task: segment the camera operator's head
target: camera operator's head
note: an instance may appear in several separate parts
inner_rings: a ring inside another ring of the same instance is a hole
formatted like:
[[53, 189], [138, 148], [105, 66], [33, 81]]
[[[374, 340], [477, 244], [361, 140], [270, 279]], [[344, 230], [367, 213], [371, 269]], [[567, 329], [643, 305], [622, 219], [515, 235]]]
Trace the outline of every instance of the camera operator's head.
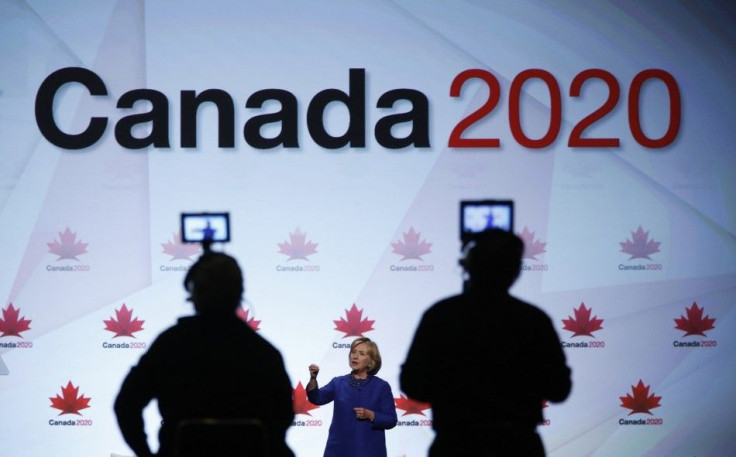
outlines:
[[184, 287], [190, 294], [189, 300], [193, 302], [196, 312], [202, 314], [219, 314], [235, 312], [241, 301], [244, 290], [242, 272], [235, 259], [225, 254], [212, 252], [206, 252], [189, 270], [184, 281]]
[[524, 246], [523, 241], [513, 233], [497, 229], [480, 232], [465, 244], [464, 249], [465, 255], [461, 262], [469, 277], [469, 287], [476, 290], [480, 289], [491, 290], [508, 290], [518, 277], [520, 273]]

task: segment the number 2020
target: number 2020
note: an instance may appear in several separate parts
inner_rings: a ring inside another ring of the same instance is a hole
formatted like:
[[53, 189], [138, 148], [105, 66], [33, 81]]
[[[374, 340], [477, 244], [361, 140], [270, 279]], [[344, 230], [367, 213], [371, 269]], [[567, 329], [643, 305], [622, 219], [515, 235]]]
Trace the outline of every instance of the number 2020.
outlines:
[[[512, 81], [509, 94], [509, 107], [508, 111], [510, 130], [517, 143], [526, 148], [538, 149], [550, 146], [558, 137], [562, 121], [562, 100], [559, 84], [553, 75], [543, 69], [529, 69], [519, 73]], [[681, 119], [681, 104], [679, 87], [674, 77], [669, 73], [660, 69], [647, 69], [638, 73], [631, 82], [628, 97], [628, 115], [629, 127], [634, 140], [641, 145], [648, 148], [662, 148], [671, 144], [678, 136]], [[613, 148], [620, 147], [620, 138], [594, 138], [582, 137], [585, 130], [609, 114], [617, 106], [621, 93], [619, 83], [613, 74], [603, 69], [589, 69], [581, 72], [572, 80], [569, 93], [571, 97], [580, 97], [583, 85], [588, 81], [594, 79], [601, 80], [608, 88], [608, 98], [602, 105], [582, 119], [573, 127], [568, 142], [568, 147], [581, 148]], [[471, 126], [492, 112], [499, 103], [501, 91], [500, 84], [495, 76], [486, 70], [478, 69], [469, 69], [458, 74], [453, 81], [450, 90], [450, 97], [459, 97], [463, 86], [469, 79], [480, 79], [489, 87], [488, 98], [482, 106], [461, 120], [452, 131], [447, 146], [454, 148], [500, 148], [500, 140], [496, 138], [463, 138], [463, 133]], [[525, 83], [533, 79], [541, 80], [547, 87], [550, 97], [550, 118], [547, 132], [540, 138], [529, 138], [523, 130], [520, 117], [521, 92]], [[643, 85], [649, 80], [660, 80], [666, 87], [669, 99], [669, 120], [666, 132], [659, 138], [651, 138], [643, 131], [640, 115], [640, 96]]]

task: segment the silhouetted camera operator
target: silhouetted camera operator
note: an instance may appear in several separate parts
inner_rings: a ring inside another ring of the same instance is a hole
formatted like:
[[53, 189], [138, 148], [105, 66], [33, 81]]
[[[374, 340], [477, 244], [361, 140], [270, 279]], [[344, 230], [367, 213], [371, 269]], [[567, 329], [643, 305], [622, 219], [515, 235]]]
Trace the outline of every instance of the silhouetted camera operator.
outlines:
[[417, 329], [400, 376], [401, 389], [411, 398], [431, 403], [436, 436], [429, 453], [430, 457], [453, 456], [543, 457], [545, 452], [535, 427], [543, 420], [542, 409], [544, 400], [559, 402], [566, 399], [571, 389], [570, 372], [557, 334], [549, 317], [540, 309], [509, 295], [508, 291], [520, 273], [524, 246], [522, 240], [511, 232], [494, 229], [475, 234], [466, 244], [461, 262], [468, 276], [463, 293], [440, 301], [425, 312]]
[[[292, 390], [280, 353], [236, 315], [244, 290], [241, 270], [234, 258], [224, 254], [207, 251], [189, 270], [184, 284], [196, 311], [195, 315], [179, 319], [177, 324], [160, 334], [125, 379], [115, 403], [115, 411], [123, 437], [138, 457], [154, 456], [149, 447], [144, 430], [142, 411], [152, 399], [156, 399], [163, 420], [159, 435], [160, 447], [157, 456], [176, 456], [178, 428], [183, 421], [206, 418], [221, 420], [256, 419], [264, 425], [267, 436], [266, 446], [269, 456], [294, 456], [285, 443], [285, 434], [293, 419]], [[218, 455], [218, 449], [211, 449], [213, 457]]]

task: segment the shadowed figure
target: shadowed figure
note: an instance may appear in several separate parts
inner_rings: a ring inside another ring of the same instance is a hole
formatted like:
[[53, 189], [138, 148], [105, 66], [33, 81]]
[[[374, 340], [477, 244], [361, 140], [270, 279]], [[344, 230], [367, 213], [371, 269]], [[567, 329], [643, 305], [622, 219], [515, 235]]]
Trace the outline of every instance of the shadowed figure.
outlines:
[[453, 456], [544, 457], [545, 450], [535, 428], [543, 419], [543, 401], [560, 402], [566, 399], [571, 389], [571, 375], [557, 334], [549, 317], [539, 308], [511, 296], [508, 291], [520, 273], [524, 245], [522, 240], [512, 233], [494, 229], [477, 234], [465, 247], [466, 256], [460, 261], [468, 276], [463, 293], [440, 301], [431, 307], [423, 314], [400, 374], [401, 389], [411, 398], [432, 403], [433, 425], [436, 435], [429, 452], [430, 457]]
[[[200, 419], [213, 419], [226, 423], [241, 419], [254, 419], [264, 426], [266, 434], [265, 449], [270, 457], [294, 455], [285, 443], [286, 431], [293, 421], [292, 390], [280, 353], [236, 315], [244, 291], [242, 273], [235, 259], [224, 254], [207, 252], [189, 270], [184, 284], [196, 311], [195, 315], [178, 319], [178, 323], [160, 334], [124, 380], [114, 406], [118, 422], [124, 439], [138, 457], [158, 456], [177, 457], [178, 430], [181, 424]], [[144, 430], [142, 411], [152, 399], [156, 399], [163, 420], [159, 433], [160, 446], [157, 455], [151, 452]], [[218, 456], [218, 449], [212, 449], [212, 457]]]

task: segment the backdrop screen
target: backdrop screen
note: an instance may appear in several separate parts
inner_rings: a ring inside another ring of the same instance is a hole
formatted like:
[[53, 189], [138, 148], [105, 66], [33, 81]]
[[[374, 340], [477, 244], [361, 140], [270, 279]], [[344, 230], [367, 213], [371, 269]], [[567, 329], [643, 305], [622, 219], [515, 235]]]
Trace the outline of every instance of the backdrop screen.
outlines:
[[[525, 241], [523, 271], [511, 293], [540, 307], [551, 316], [573, 371], [574, 390], [566, 403], [545, 405], [540, 432], [550, 457], [624, 456], [717, 457], [736, 454], [736, 349], [736, 132], [732, 108], [736, 105], [736, 16], [726, 1], [515, 1], [511, 2], [403, 0], [346, 1], [0, 0], [0, 433], [0, 455], [83, 457], [131, 454], [118, 429], [111, 407], [122, 380], [159, 333], [193, 311], [181, 283], [188, 269], [201, 253], [199, 245], [181, 243], [180, 213], [228, 212], [232, 242], [214, 246], [236, 257], [246, 273], [246, 295], [238, 314], [281, 351], [294, 389], [295, 420], [286, 438], [298, 457], [322, 456], [333, 407], [311, 405], [304, 395], [309, 363], [319, 363], [323, 380], [348, 373], [348, 344], [361, 334], [376, 341], [384, 358], [381, 376], [392, 388], [400, 424], [386, 433], [388, 456], [424, 456], [433, 438], [431, 407], [407, 398], [398, 385], [399, 370], [422, 312], [431, 304], [461, 290], [459, 208], [462, 200], [513, 199], [515, 232]], [[145, 411], [149, 442], [157, 449], [158, 410], [153, 403]], [[456, 391], [457, 402], [475, 401]]]

